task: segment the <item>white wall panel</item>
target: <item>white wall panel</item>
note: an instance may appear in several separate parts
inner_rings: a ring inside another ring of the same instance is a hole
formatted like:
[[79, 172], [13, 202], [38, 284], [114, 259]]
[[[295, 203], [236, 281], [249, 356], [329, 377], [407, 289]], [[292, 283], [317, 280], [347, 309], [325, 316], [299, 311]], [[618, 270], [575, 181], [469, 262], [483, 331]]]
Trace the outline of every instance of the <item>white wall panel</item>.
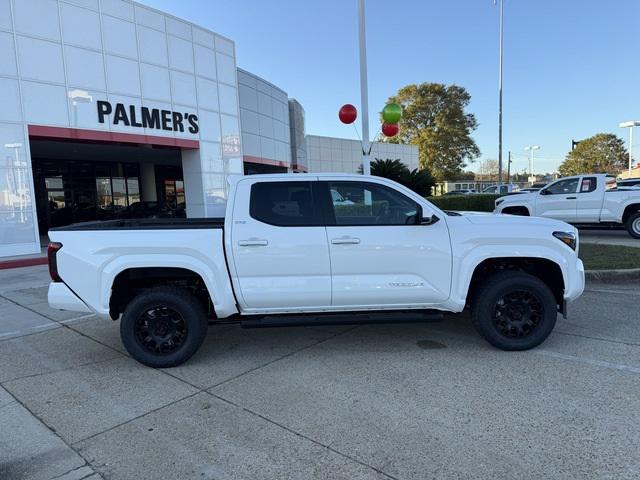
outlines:
[[258, 114], [255, 112], [246, 109], [240, 108], [241, 119], [242, 131], [256, 135], [260, 133], [259, 124]]
[[236, 66], [233, 57], [228, 56], [220, 53], [216, 53], [217, 73], [218, 81], [224, 82], [235, 86], [237, 82], [236, 81]]
[[15, 57], [14, 37], [11, 33], [0, 32], [0, 75], [17, 76], [16, 55]]
[[88, 90], [83, 91], [92, 97], [92, 101], [87, 101], [77, 100], [74, 106], [74, 100], [67, 95], [67, 100], [69, 108], [70, 126], [75, 128], [79, 128], [101, 130], [109, 130], [110, 121], [103, 124], [99, 123], [96, 106], [97, 100], [106, 100], [107, 96], [104, 91]]
[[160, 67], [143, 63], [140, 63], [140, 73], [142, 92], [142, 96], [145, 98], [163, 101], [166, 102], [171, 102], [171, 91], [169, 75], [169, 71], [165, 68]]
[[10, 0], [0, 0], [0, 28], [7, 30], [12, 30], [11, 15]]
[[272, 138], [260, 137], [261, 149], [261, 157], [268, 159], [276, 159], [275, 140], [271, 139]]
[[106, 52], [124, 56], [136, 59], [138, 57], [136, 41], [135, 28], [133, 23], [123, 20], [107, 16], [103, 16], [103, 25], [104, 47]]
[[125, 19], [131, 21], [134, 19], [133, 5], [131, 2], [124, 0], [101, 0], [102, 12], [111, 15]]
[[194, 72], [193, 45], [191, 42], [170, 35], [167, 37], [168, 43], [169, 66], [172, 68], [185, 71], [192, 73]]
[[220, 112], [225, 113], [238, 115], [237, 92], [236, 88], [223, 84], [218, 84]]
[[195, 77], [192, 75], [175, 71], [171, 71], [171, 86], [174, 104], [175, 103], [192, 106], [196, 106], [197, 104]]
[[199, 110], [198, 117], [199, 117], [200, 135], [201, 139], [210, 141], [219, 142], [221, 135], [220, 116], [217, 112], [213, 112], [205, 110]]
[[267, 115], [258, 114], [259, 122], [259, 134], [263, 137], [267, 137], [273, 139], [274, 137], [274, 127], [273, 125], [274, 121], [271, 117], [265, 116]]
[[166, 38], [164, 33], [142, 26], [138, 26], [138, 40], [139, 56], [142, 62], [153, 63], [165, 66], [168, 65]]
[[22, 77], [37, 80], [64, 83], [64, 74], [62, 56], [62, 50], [60, 44], [48, 41], [34, 39], [29, 37], [17, 36], [18, 52], [18, 60]]
[[167, 33], [180, 37], [186, 40], [191, 41], [191, 26], [187, 23], [171, 17], [166, 17], [165, 21]]
[[214, 34], [210, 32], [194, 26], [192, 28], [193, 41], [198, 44], [200, 44], [209, 48], [214, 48]]
[[237, 116], [229, 115], [221, 115], [221, 132], [224, 142], [228, 143], [231, 141], [239, 140], [240, 136], [240, 131], [239, 120]]
[[203, 78], [197, 77], [196, 80], [198, 101], [200, 108], [206, 108], [204, 109], [219, 111], [217, 83]]
[[212, 79], [216, 79], [216, 75], [215, 52], [212, 50], [199, 45], [194, 45], [194, 50], [195, 70], [196, 74]]
[[4, 78], [0, 78], [0, 121], [18, 121], [22, 120], [22, 115], [20, 105], [20, 94], [18, 80]]
[[200, 143], [201, 165], [203, 171], [210, 172], [217, 172], [221, 173], [225, 170], [223, 168], [221, 144], [216, 142], [208, 142], [204, 141]]
[[242, 132], [242, 143], [243, 151], [244, 155], [259, 157], [261, 156], [260, 137], [256, 135], [245, 132]]
[[220, 52], [233, 57], [235, 56], [235, 51], [234, 44], [232, 41], [217, 35], [215, 37], [215, 49]]
[[239, 84], [239, 100], [241, 108], [248, 109], [257, 112], [258, 110], [257, 90], [248, 86], [243, 84]]
[[135, 61], [109, 55], [105, 56], [107, 75], [107, 83], [109, 92], [123, 94], [138, 96], [140, 95], [140, 84], [138, 63]]
[[65, 44], [72, 44], [97, 50], [101, 50], [102, 46], [100, 20], [97, 12], [67, 4], [61, 3], [62, 34]]
[[58, 17], [58, 5], [56, 0], [19, 0], [14, 2], [14, 16], [16, 32], [42, 37], [56, 41], [60, 41], [60, 35]]
[[263, 92], [258, 92], [258, 112], [262, 114], [266, 115], [273, 118], [273, 111], [271, 97]]
[[157, 12], [144, 7], [139, 5], [135, 5], [135, 15], [136, 23], [159, 30], [165, 32], [165, 25], [164, 16]]
[[75, 87], [79, 87], [104, 91], [106, 88], [106, 84], [104, 68], [103, 57], [101, 53], [70, 46], [65, 46], [65, 58], [67, 70], [67, 81], [70, 86]]
[[69, 3], [70, 3], [96, 11], [100, 10], [99, 9], [99, 0], [65, 0]]
[[62, 126], [68, 126], [69, 122], [67, 107], [67, 97], [65, 87], [38, 83], [25, 81], [22, 84], [23, 97], [24, 101], [25, 119], [28, 123]]

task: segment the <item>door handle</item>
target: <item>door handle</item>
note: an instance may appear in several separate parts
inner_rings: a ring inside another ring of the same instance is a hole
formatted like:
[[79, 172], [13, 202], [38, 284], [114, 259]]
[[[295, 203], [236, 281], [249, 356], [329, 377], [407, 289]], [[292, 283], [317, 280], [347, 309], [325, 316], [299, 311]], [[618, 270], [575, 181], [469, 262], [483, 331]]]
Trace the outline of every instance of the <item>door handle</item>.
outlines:
[[268, 241], [263, 239], [253, 238], [249, 238], [251, 239], [242, 240], [238, 241], [238, 245], [241, 246], [266, 246], [268, 245]]
[[568, 196], [570, 197], [566, 197], [566, 199], [577, 199], [577, 197], [573, 196]]
[[344, 236], [346, 237], [335, 238], [331, 240], [331, 243], [337, 245], [342, 245], [357, 244], [361, 243], [359, 238]]

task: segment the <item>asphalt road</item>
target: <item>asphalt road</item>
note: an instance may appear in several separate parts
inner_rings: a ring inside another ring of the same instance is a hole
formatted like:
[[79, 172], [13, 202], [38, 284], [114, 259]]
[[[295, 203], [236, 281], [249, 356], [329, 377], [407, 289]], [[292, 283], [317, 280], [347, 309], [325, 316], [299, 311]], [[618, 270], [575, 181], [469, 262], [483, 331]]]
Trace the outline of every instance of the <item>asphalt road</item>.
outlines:
[[495, 350], [482, 341], [470, 327], [467, 315], [449, 316], [443, 323], [425, 324], [242, 330], [234, 326], [212, 327], [203, 349], [186, 365], [165, 371], [148, 369], [131, 360], [121, 349], [117, 323], [50, 311], [44, 302], [46, 272], [41, 266], [0, 274], [0, 479], [264, 479], [440, 479], [444, 478], [539, 479], [640, 479], [640, 285], [589, 284], [583, 297], [572, 306], [568, 320], [560, 319], [553, 334], [541, 347], [528, 352], [508, 353]]

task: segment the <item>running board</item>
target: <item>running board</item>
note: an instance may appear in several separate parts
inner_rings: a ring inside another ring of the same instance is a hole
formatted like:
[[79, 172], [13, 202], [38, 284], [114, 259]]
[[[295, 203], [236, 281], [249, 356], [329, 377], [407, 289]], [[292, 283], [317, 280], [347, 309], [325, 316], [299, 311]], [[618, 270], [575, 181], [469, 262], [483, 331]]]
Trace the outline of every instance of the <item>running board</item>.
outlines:
[[252, 328], [298, 326], [341, 325], [375, 324], [396, 323], [418, 323], [437, 322], [443, 320], [443, 313], [436, 310], [417, 310], [415, 311], [383, 311], [327, 313], [289, 314], [279, 314], [260, 316], [242, 317], [240, 321], [242, 328]]

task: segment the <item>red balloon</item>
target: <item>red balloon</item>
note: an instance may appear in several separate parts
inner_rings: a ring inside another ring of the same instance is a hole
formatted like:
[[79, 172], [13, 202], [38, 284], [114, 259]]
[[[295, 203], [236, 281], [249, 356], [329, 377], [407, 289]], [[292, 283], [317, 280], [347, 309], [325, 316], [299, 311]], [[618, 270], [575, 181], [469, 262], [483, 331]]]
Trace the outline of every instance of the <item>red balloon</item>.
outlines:
[[382, 132], [385, 136], [390, 137], [392, 137], [398, 134], [399, 130], [399, 128], [398, 124], [392, 124], [384, 123], [382, 126]]
[[342, 123], [347, 124], [351, 124], [356, 120], [357, 116], [357, 111], [356, 107], [351, 104], [345, 104], [340, 108], [339, 113], [339, 118]]

